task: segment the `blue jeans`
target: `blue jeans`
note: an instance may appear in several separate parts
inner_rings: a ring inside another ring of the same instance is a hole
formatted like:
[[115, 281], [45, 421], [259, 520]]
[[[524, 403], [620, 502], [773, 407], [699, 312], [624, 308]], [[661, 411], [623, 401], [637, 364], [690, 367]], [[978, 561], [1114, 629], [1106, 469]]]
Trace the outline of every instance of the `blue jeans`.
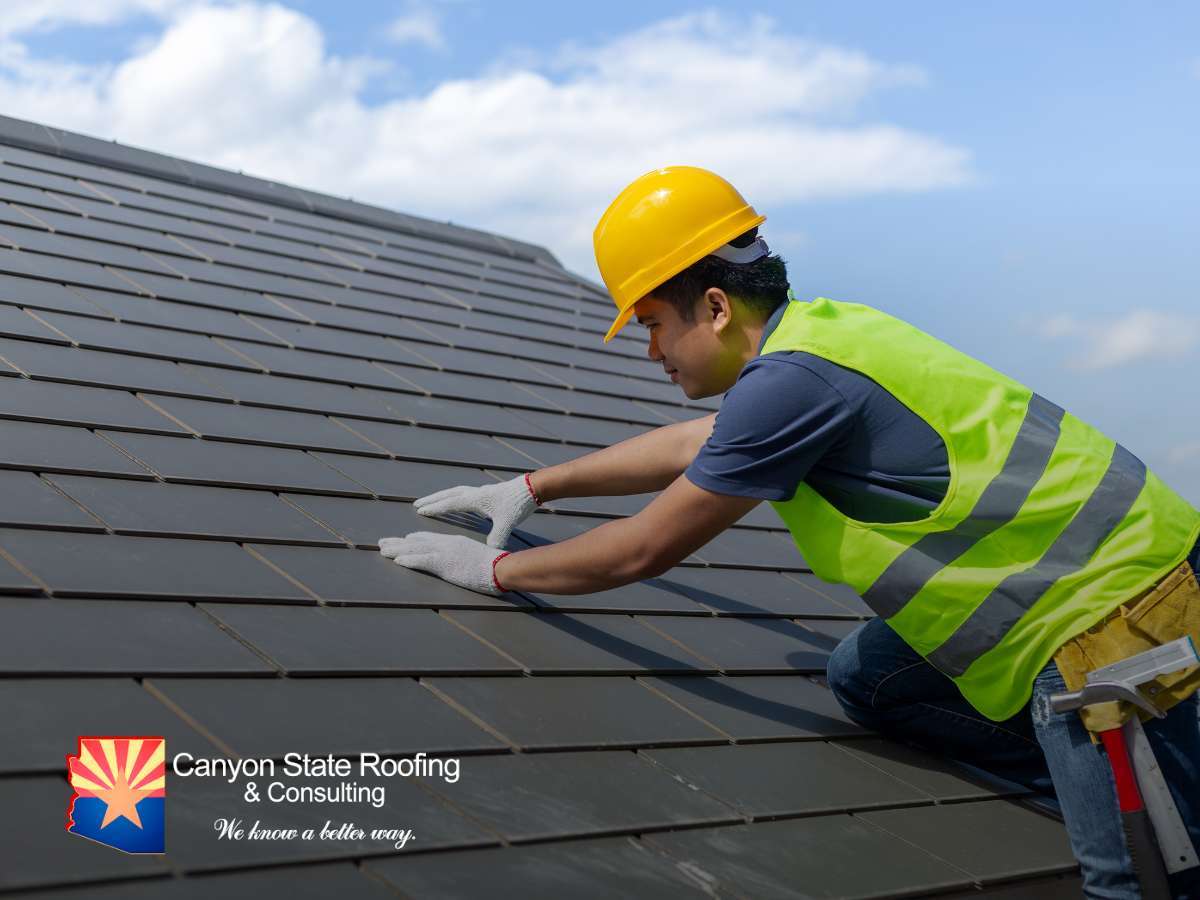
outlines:
[[[996, 723], [967, 704], [954, 683], [919, 656], [881, 619], [871, 619], [847, 636], [833, 652], [828, 664], [829, 686], [849, 717], [862, 726], [937, 754], [958, 759], [1058, 800], [1074, 854], [1081, 865], [1085, 897], [1134, 900], [1141, 896], [1125, 842], [1111, 769], [1100, 747], [1092, 743], [1077, 713], [1058, 714], [1049, 710], [1049, 695], [1067, 690], [1053, 660], [1036, 677], [1030, 702], [1012, 718]], [[1195, 846], [1200, 846], [1200, 693], [1172, 707], [1166, 718], [1143, 723], [1145, 731]], [[1175, 900], [1200, 900], [1200, 865], [1169, 876]]]

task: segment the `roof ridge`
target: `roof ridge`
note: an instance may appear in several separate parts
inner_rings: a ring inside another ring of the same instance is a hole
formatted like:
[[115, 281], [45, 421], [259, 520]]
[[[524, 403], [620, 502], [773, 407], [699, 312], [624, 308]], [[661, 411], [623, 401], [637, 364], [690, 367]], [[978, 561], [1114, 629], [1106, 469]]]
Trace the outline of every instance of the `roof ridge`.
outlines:
[[109, 141], [0, 114], [0, 145], [8, 145], [167, 180], [330, 217], [434, 239], [448, 243], [522, 260], [545, 264], [556, 270], [563, 271], [562, 263], [545, 247], [473, 228], [425, 218], [208, 165], [117, 142]]

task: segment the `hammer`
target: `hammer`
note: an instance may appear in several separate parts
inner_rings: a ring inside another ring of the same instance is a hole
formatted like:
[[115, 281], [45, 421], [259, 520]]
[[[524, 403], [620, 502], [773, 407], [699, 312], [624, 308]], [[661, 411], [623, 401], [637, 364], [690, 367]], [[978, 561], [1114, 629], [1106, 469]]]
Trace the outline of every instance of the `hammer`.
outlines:
[[[1171, 900], [1168, 874], [1200, 864], [1197, 854], [1142, 728], [1139, 716], [1135, 712], [1125, 725], [1099, 732], [1114, 776], [1127, 845], [1146, 900]], [[1167, 715], [1144, 697], [1136, 687], [1161, 675], [1200, 664], [1200, 655], [1190, 637], [1186, 636], [1088, 673], [1084, 687], [1079, 691], [1050, 695], [1050, 708], [1056, 712], [1074, 711], [1093, 704], [1123, 700], [1159, 719]]]

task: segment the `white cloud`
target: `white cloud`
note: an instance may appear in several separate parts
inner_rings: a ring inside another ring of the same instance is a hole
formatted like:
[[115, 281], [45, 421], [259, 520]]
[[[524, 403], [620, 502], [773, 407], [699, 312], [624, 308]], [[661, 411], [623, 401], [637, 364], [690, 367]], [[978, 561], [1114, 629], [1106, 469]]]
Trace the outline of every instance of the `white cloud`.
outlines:
[[[32, 57], [12, 40], [0, 52], [0, 107], [5, 113], [419, 214], [457, 221], [546, 244], [578, 271], [592, 273], [591, 230], [613, 194], [638, 174], [668, 163], [702, 165], [724, 174], [766, 214], [806, 200], [884, 192], [922, 191], [966, 184], [972, 179], [967, 152], [931, 136], [890, 124], [855, 121], [862, 100], [886, 89], [921, 86], [926, 76], [913, 66], [886, 64], [856, 51], [782, 33], [770, 20], [735, 18], [709, 12], [659, 22], [602, 44], [566, 47], [554, 54], [488, 67], [475, 77], [446, 81], [427, 92], [368, 106], [361, 89], [383, 66], [379, 60], [338, 58], [327, 51], [319, 25], [298, 12], [276, 4], [194, 5], [172, 12], [168, 0], [109, 0], [110, 17], [160, 6], [164, 23], [158, 39], [115, 66], [70, 66]], [[38, 21], [49, 22], [67, 6], [47, 4]]]
[[21, 2], [9, 2], [0, 6], [0, 36], [6, 37], [30, 31], [47, 30], [66, 25], [105, 25], [117, 22], [139, 13], [160, 17], [181, 6], [183, 0], [67, 0], [21, 0]]
[[1046, 339], [1067, 339], [1084, 342], [1085, 347], [1081, 353], [1067, 360], [1071, 367], [1086, 370], [1109, 368], [1142, 359], [1179, 357], [1187, 353], [1200, 343], [1200, 318], [1138, 308], [1118, 318], [1088, 322], [1064, 315], [1052, 316], [1034, 327], [1039, 336]]
[[386, 34], [394, 42], [400, 44], [418, 44], [436, 50], [444, 49], [446, 44], [439, 16], [432, 7], [421, 5], [411, 4], [405, 13], [394, 20], [387, 26]]

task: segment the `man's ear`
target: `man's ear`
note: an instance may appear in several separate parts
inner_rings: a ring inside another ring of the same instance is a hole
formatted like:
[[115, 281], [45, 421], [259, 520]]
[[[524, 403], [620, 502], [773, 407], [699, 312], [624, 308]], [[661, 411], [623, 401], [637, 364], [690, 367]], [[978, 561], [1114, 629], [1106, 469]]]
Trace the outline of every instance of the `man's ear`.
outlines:
[[707, 290], [702, 299], [702, 307], [707, 321], [711, 322], [714, 330], [718, 334], [732, 323], [733, 315], [733, 303], [729, 296], [722, 290], [714, 287]]

